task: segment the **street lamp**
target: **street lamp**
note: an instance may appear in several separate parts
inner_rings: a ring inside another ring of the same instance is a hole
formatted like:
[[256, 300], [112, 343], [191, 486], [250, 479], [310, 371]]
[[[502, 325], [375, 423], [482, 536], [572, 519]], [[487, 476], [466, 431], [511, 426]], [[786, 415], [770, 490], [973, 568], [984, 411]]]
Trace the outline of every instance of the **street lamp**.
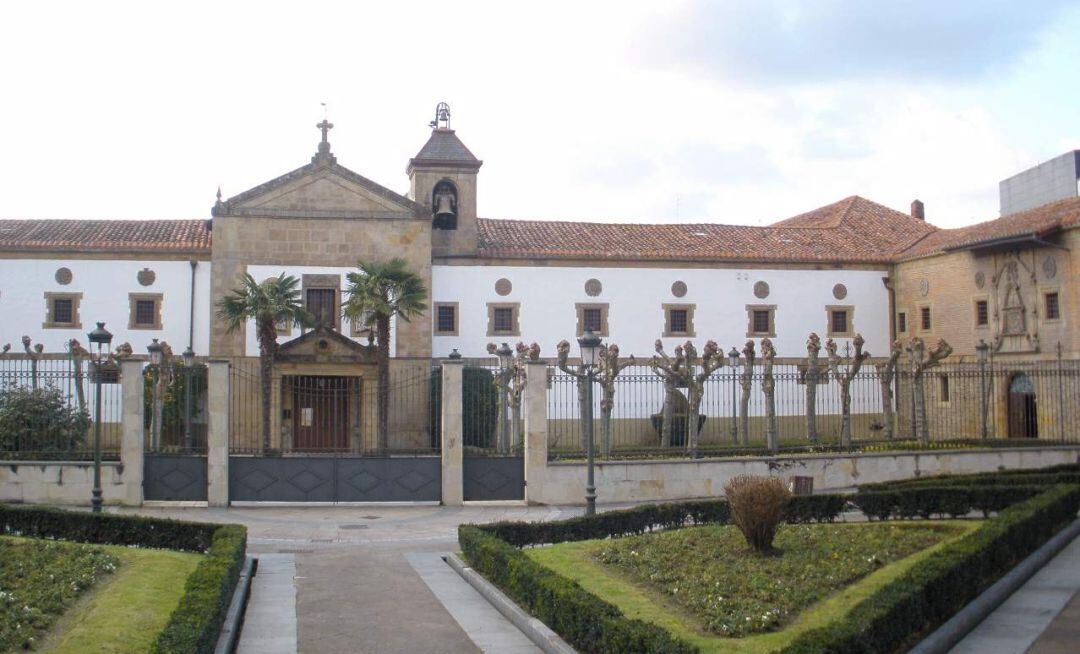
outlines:
[[[581, 364], [585, 385], [582, 396], [583, 424], [587, 455], [586, 516], [596, 515], [596, 492], [594, 474], [594, 439], [593, 416], [593, 400], [592, 389], [595, 377], [596, 367], [602, 346], [602, 339], [590, 330], [584, 333], [578, 340], [580, 350]], [[579, 384], [583, 380], [579, 376]]]
[[980, 417], [981, 437], [984, 441], [988, 437], [987, 396], [987, 391], [985, 381], [985, 371], [990, 347], [984, 340], [980, 339], [979, 343], [975, 347], [980, 373], [979, 377], [980, 387], [981, 412]]
[[102, 384], [104, 371], [103, 367], [108, 358], [113, 335], [105, 329], [105, 322], [97, 322], [95, 329], [87, 334], [91, 349], [91, 354], [96, 375], [95, 422], [94, 441], [94, 476], [91, 503], [92, 511], [99, 514], [102, 509], [101, 463]]
[[732, 407], [731, 436], [733, 445], [738, 445], [737, 419], [736, 394], [738, 368], [740, 355], [739, 351], [733, 346], [731, 350], [727, 353], [729, 365], [732, 367]]
[[190, 344], [182, 354], [182, 358], [184, 366], [185, 384], [185, 407], [184, 436], [185, 450], [189, 451], [194, 448], [193, 438], [191, 430], [192, 406], [192, 395], [191, 380], [193, 372], [193, 367], [195, 363], [195, 354]]
[[159, 366], [163, 361], [163, 347], [159, 342], [157, 338], [153, 338], [151, 344], [147, 346], [147, 351], [149, 355], [149, 361], [152, 366]]
[[510, 390], [514, 351], [505, 341], [495, 352], [499, 362], [500, 391], [499, 396], [499, 420], [498, 451], [505, 454], [509, 449], [510, 442], [509, 429], [509, 423], [507, 414], [508, 408], [508, 394]]
[[163, 378], [161, 367], [164, 357], [164, 348], [159, 342], [157, 338], [153, 338], [152, 343], [147, 346], [147, 350], [154, 380], [153, 387], [153, 408], [151, 438], [151, 447], [156, 451], [160, 442], [162, 413], [161, 408], [159, 387]]

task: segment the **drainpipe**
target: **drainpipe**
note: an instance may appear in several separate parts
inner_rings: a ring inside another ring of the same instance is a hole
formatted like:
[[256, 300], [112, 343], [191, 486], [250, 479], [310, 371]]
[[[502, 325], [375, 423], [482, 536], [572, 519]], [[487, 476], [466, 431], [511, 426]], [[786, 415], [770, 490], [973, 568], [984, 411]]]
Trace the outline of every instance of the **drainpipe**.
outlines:
[[193, 351], [194, 324], [195, 306], [195, 295], [196, 269], [198, 265], [198, 260], [190, 260], [191, 271], [190, 294], [189, 325], [189, 338], [188, 347]]

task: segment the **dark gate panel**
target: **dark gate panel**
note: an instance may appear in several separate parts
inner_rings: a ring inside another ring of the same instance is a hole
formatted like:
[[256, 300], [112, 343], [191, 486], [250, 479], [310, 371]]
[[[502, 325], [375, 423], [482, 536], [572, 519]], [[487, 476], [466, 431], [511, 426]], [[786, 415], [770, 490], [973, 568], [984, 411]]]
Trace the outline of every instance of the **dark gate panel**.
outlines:
[[463, 462], [463, 492], [465, 501], [524, 500], [524, 456], [465, 456]]
[[337, 458], [338, 471], [337, 482], [337, 502], [388, 502], [439, 501], [441, 497], [441, 459], [437, 457], [403, 457], [399, 458]]
[[237, 501], [331, 502], [384, 502], [439, 501], [441, 497], [441, 459], [437, 457], [316, 457], [306, 456], [266, 457], [248, 457], [232, 456], [230, 460], [230, 500]]
[[144, 499], [154, 501], [207, 501], [207, 457], [203, 455], [177, 455], [146, 453], [144, 457]]

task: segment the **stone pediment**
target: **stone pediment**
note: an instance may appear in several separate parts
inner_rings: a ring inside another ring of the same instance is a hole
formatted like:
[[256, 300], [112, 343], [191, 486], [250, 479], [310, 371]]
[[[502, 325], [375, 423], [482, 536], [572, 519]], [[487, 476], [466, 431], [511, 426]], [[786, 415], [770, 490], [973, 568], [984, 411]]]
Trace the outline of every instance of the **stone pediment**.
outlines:
[[376, 363], [376, 347], [361, 344], [324, 325], [320, 325], [312, 330], [296, 338], [279, 345], [275, 359], [280, 362], [293, 363]]
[[316, 158], [312, 163], [216, 204], [213, 210], [215, 216], [237, 215], [242, 216], [353, 218], [408, 218], [427, 219], [427, 210], [417, 203], [339, 165], [334, 160]]

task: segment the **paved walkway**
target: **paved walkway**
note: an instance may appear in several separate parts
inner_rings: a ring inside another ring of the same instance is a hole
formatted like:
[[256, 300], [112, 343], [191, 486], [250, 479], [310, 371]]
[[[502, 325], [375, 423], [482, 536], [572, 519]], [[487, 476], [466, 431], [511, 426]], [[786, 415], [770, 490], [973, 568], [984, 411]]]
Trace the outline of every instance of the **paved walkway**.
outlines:
[[1027, 652], [1034, 654], [1077, 654], [1080, 650], [1080, 537], [1059, 553], [951, 650], [949, 654], [1020, 654]]

